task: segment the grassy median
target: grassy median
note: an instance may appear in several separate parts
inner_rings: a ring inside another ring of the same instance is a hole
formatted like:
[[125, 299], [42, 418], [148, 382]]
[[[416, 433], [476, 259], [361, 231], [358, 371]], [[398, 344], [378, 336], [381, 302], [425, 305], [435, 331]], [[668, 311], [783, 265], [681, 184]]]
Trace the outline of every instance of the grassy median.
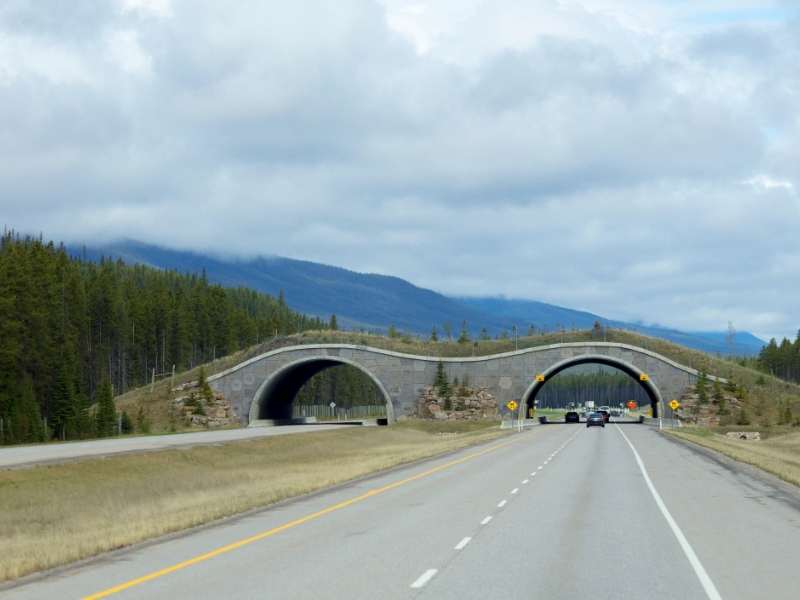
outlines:
[[216, 445], [82, 460], [78, 462], [13, 470], [0, 471], [0, 530], [3, 544], [0, 550], [0, 581], [18, 578], [26, 574], [81, 559], [310, 492], [400, 464], [469, 446], [504, 435], [494, 423], [447, 423], [409, 421], [387, 428], [363, 427], [266, 438]]
[[698, 428], [685, 428], [677, 431], [669, 431], [670, 434], [722, 453], [736, 460], [753, 465], [775, 475], [788, 482], [800, 486], [800, 432], [786, 433], [769, 437], [759, 441], [747, 441], [729, 438], [706, 429]]

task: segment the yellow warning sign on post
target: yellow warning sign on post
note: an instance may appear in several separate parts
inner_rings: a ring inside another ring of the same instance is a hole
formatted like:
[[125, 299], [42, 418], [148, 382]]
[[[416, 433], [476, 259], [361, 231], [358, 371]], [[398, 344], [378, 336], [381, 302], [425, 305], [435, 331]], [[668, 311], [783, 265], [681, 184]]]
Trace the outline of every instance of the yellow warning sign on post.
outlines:
[[645, 382], [649, 381], [649, 377], [647, 374], [643, 373], [639, 376], [640, 381]]
[[545, 380], [545, 376], [542, 374], [537, 374], [535, 378], [536, 381], [539, 382], [544, 382]]
[[674, 400], [674, 399], [670, 401], [669, 405], [672, 410], [676, 410], [680, 407], [680, 403], [676, 400]]
[[506, 404], [506, 406], [509, 410], [510, 411], [514, 411], [518, 408], [518, 404], [516, 401], [512, 400]]

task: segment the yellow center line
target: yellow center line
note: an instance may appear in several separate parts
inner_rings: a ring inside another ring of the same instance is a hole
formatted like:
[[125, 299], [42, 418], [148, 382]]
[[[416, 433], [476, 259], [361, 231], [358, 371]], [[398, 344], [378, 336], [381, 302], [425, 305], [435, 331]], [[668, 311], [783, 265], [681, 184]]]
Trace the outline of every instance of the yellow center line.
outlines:
[[510, 441], [494, 445], [482, 450], [432, 468], [409, 477], [378, 488], [374, 488], [358, 496], [348, 499], [279, 526], [229, 544], [220, 547], [208, 552], [95, 593], [84, 597], [82, 600], [98, 600], [186, 568], [267, 538], [339, 510], [407, 484], [484, 455], [514, 443], [518, 437]]

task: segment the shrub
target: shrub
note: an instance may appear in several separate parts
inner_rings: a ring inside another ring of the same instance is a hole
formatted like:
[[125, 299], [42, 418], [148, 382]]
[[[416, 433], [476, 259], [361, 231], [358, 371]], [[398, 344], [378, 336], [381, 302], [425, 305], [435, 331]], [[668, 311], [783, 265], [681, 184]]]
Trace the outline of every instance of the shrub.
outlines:
[[751, 425], [751, 420], [749, 415], [745, 408], [741, 408], [738, 413], [736, 419], [736, 425]]

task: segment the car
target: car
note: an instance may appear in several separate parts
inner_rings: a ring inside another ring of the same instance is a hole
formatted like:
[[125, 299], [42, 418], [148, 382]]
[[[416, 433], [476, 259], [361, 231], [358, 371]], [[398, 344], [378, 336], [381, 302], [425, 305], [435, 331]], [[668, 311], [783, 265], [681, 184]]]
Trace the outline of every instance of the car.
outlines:
[[588, 415], [586, 421], [586, 427], [598, 426], [605, 427], [606, 420], [603, 414], [599, 412], [593, 412]]
[[575, 411], [570, 411], [565, 413], [565, 422], [568, 423], [579, 423], [580, 419], [579, 414]]
[[600, 409], [600, 410], [596, 411], [603, 416], [605, 422], [609, 422], [610, 416], [610, 414], [608, 410]]

